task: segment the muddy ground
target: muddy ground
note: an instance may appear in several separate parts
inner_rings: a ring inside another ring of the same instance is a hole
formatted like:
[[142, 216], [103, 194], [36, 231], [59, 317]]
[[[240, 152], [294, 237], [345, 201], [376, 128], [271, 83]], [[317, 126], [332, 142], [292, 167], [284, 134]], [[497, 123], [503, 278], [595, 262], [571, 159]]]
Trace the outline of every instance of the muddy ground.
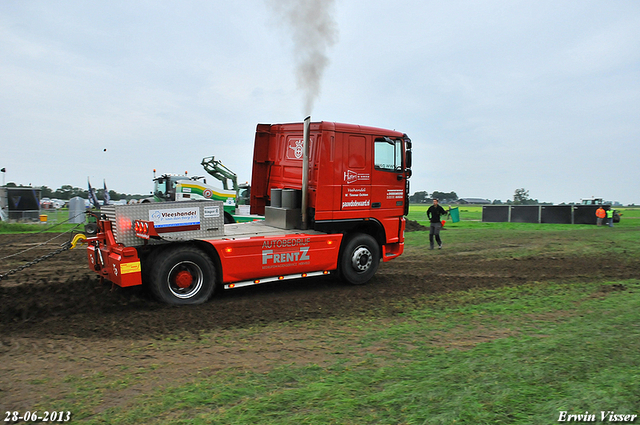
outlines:
[[[362, 286], [348, 286], [330, 277], [285, 282], [218, 292], [207, 304], [193, 307], [173, 307], [162, 305], [137, 288], [121, 289], [100, 281], [87, 267], [84, 248], [62, 253], [0, 281], [0, 414], [7, 410], [27, 410], [35, 407], [55, 409], [60, 400], [69, 400], [71, 388], [68, 377], [118, 373], [122, 371], [153, 366], [155, 372], [123, 391], [114, 390], [103, 394], [104, 400], [94, 411], [128, 403], [131, 396], [148, 390], [161, 383], [168, 385], [178, 384], [203, 371], [210, 373], [225, 367], [247, 368], [264, 370], [277, 362], [322, 362], [322, 350], [309, 349], [305, 337], [284, 326], [268, 335], [255, 334], [250, 340], [232, 343], [234, 329], [245, 329], [261, 325], [329, 318], [344, 318], [371, 315], [383, 320], [396, 317], [403, 307], [422, 294], [440, 293], [477, 287], [488, 288], [548, 280], [569, 282], [575, 279], [599, 281], [638, 278], [640, 265], [622, 258], [558, 257], [512, 258], [488, 260], [479, 255], [449, 249], [425, 251], [409, 247], [401, 257], [388, 263], [383, 263], [372, 281]], [[59, 238], [40, 246], [55, 235], [0, 235], [0, 274], [56, 249], [65, 240]], [[219, 334], [228, 343], [219, 345], [209, 339], [195, 350], [185, 350], [182, 345], [175, 349], [158, 343], [168, 338], [198, 341], [201, 335]], [[31, 249], [17, 256], [5, 258], [27, 248]]]

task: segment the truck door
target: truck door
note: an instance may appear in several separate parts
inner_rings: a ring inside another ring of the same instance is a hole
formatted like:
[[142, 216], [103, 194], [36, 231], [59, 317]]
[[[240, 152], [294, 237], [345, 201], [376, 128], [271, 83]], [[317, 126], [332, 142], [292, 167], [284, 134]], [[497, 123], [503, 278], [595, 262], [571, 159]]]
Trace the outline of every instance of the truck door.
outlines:
[[371, 207], [374, 214], [376, 209], [381, 209], [381, 217], [392, 216], [402, 216], [404, 211], [406, 180], [403, 165], [403, 151], [402, 146], [404, 142], [400, 139], [392, 139], [388, 137], [379, 137], [374, 139], [374, 167], [372, 175], [372, 194], [371, 199], [372, 203]]

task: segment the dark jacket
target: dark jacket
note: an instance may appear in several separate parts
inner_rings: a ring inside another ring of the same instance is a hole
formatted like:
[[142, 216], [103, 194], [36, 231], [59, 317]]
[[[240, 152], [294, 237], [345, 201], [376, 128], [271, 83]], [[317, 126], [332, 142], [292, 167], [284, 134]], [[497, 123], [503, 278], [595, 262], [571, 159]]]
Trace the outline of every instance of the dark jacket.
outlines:
[[441, 221], [441, 216], [446, 215], [446, 211], [439, 204], [436, 208], [436, 206], [432, 205], [428, 209], [426, 214], [429, 219], [431, 223], [440, 223]]

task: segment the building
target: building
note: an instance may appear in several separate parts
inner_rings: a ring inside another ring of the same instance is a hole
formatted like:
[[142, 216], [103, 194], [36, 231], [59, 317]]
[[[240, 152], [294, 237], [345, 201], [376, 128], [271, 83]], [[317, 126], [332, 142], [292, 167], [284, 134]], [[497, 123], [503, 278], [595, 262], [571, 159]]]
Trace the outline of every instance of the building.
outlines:
[[482, 198], [460, 198], [458, 203], [465, 204], [470, 204], [485, 205], [493, 203], [490, 200]]

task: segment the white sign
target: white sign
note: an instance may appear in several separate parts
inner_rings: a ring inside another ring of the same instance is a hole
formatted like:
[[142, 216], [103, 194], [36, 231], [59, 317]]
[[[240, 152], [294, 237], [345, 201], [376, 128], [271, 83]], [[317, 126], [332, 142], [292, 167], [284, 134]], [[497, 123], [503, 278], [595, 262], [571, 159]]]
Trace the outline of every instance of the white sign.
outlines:
[[[304, 139], [289, 139], [287, 145], [287, 149], [285, 155], [287, 159], [296, 160], [302, 160], [304, 153]], [[313, 152], [313, 142], [310, 138], [309, 143], [309, 153]]]
[[302, 159], [303, 156], [304, 142], [303, 140], [290, 140], [288, 146], [287, 155], [286, 155], [288, 159]]
[[204, 217], [207, 218], [215, 218], [220, 217], [220, 210], [219, 206], [205, 206], [204, 209]]
[[387, 192], [387, 199], [403, 199], [404, 197], [404, 190], [402, 189], [388, 189]]
[[181, 208], [163, 209], [149, 210], [149, 220], [153, 221], [155, 229], [163, 228], [180, 227], [187, 226], [200, 225], [200, 213], [198, 207], [191, 207], [189, 208]]
[[354, 171], [350, 170], [347, 170], [344, 174], [344, 180], [347, 184], [351, 184], [360, 181], [366, 181], [370, 180], [370, 178], [369, 174], [358, 173]]

